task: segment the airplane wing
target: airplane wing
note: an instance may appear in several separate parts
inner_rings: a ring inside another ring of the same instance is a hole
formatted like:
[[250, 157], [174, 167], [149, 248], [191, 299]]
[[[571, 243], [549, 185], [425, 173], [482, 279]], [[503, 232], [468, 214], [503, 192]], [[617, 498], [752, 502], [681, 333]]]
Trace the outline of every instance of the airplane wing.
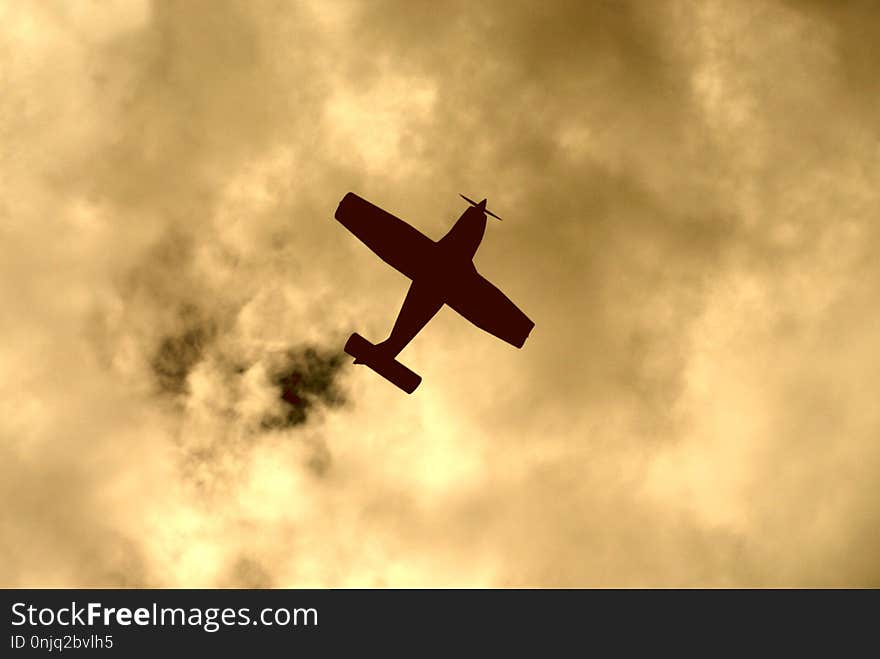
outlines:
[[344, 197], [335, 212], [335, 218], [364, 243], [384, 261], [411, 279], [415, 278], [422, 265], [427, 263], [436, 243], [405, 222], [349, 191]]
[[451, 288], [444, 292], [445, 301], [449, 306], [471, 322], [485, 331], [513, 345], [518, 348], [522, 347], [534, 324], [508, 297], [475, 270]]

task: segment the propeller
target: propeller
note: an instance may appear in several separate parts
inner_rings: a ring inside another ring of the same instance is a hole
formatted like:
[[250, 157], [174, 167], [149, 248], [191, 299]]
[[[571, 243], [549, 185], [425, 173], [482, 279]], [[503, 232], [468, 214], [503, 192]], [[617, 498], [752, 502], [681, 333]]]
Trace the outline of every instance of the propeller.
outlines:
[[474, 201], [460, 193], [459, 193], [461, 197], [473, 206], [481, 209], [485, 213], [499, 220], [503, 219], [490, 211], [486, 207], [486, 199], [478, 203]]

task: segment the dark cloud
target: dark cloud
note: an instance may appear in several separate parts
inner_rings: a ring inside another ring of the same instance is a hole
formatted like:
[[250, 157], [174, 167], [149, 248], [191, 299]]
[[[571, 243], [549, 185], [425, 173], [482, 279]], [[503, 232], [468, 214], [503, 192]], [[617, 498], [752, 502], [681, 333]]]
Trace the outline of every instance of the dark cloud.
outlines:
[[282, 363], [275, 367], [270, 377], [272, 386], [277, 390], [281, 405], [280, 413], [266, 415], [261, 422], [261, 426], [266, 429], [291, 428], [305, 423], [312, 408], [318, 403], [333, 407], [344, 404], [346, 399], [337, 381], [345, 357], [343, 352], [320, 352], [311, 346], [297, 351], [291, 350], [286, 351]]
[[186, 381], [191, 371], [202, 359], [207, 345], [210, 341], [212, 332], [202, 327], [196, 326], [184, 330], [181, 334], [164, 337], [161, 341], [155, 355], [151, 361], [151, 365], [161, 390], [171, 394], [180, 394], [186, 392]]

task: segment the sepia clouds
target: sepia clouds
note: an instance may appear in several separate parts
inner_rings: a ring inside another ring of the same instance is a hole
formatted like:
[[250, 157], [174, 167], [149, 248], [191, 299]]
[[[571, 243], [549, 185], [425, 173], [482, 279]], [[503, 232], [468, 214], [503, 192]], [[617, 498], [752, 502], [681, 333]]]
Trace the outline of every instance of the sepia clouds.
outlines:
[[[879, 157], [872, 3], [770, 2], [596, 2], [587, 3], [217, 2], [6, 3], [0, 10], [0, 246], [0, 494], [0, 580], [6, 586], [876, 586], [880, 412], [873, 399], [880, 379], [877, 167]], [[413, 396], [404, 395], [340, 352], [352, 330], [376, 342], [390, 331], [408, 284], [332, 219], [337, 203], [351, 189], [437, 240], [463, 210], [458, 193], [483, 199], [506, 221], [490, 224], [474, 263], [537, 323], [523, 350], [514, 350], [444, 308], [399, 357], [425, 380]]]

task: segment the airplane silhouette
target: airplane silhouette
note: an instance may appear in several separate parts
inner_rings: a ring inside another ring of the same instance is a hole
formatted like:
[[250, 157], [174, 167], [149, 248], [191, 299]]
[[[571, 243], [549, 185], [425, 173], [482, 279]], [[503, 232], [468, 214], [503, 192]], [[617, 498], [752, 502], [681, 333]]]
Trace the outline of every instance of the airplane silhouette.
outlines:
[[345, 352], [355, 358], [354, 364], [364, 364], [406, 392], [411, 394], [421, 382], [421, 377], [396, 360], [397, 356], [445, 303], [480, 328], [520, 349], [535, 324], [498, 289], [477, 272], [473, 258], [484, 234], [487, 215], [502, 220], [486, 208], [487, 199], [476, 202], [460, 194], [470, 205], [442, 239], [433, 241], [405, 222], [349, 191], [342, 199], [335, 213], [335, 218], [387, 263], [413, 280], [388, 339], [374, 345], [356, 333], [351, 335], [344, 347]]

